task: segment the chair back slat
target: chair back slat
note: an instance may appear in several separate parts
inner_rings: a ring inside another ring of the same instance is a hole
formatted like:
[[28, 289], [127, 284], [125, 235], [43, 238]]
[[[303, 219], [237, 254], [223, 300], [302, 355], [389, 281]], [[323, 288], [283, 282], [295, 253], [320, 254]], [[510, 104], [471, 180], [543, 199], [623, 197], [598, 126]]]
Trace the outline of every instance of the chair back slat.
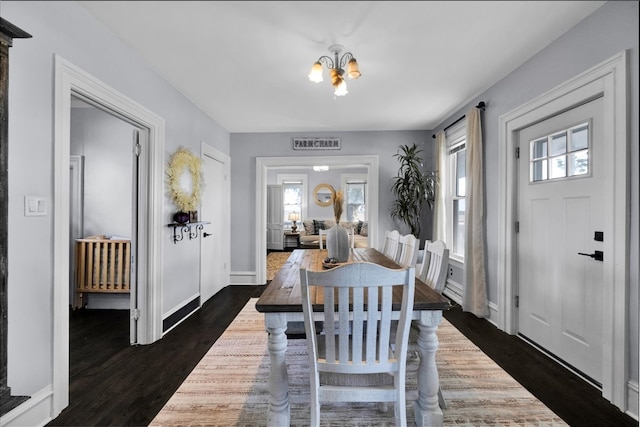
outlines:
[[443, 292], [446, 282], [446, 277], [449, 259], [449, 251], [443, 241], [439, 240], [434, 242], [428, 242], [425, 247], [425, 255], [421, 270], [418, 274], [418, 277], [429, 286], [439, 293]]
[[387, 233], [385, 239], [385, 243], [382, 251], [384, 255], [393, 260], [395, 260], [398, 252], [398, 248], [400, 236], [399, 230], [394, 230]]
[[400, 265], [405, 267], [410, 265], [414, 266], [416, 265], [419, 252], [419, 248], [420, 240], [416, 238], [413, 234], [409, 234], [400, 236], [398, 243], [398, 250], [396, 256], [396, 262]]

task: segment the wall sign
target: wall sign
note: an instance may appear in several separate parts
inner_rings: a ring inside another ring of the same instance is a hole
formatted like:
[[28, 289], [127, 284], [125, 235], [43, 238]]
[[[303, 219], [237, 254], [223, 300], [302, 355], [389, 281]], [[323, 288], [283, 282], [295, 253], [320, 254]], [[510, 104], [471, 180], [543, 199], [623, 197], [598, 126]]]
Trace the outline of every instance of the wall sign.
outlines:
[[293, 150], [341, 150], [341, 142], [340, 138], [336, 137], [304, 137], [299, 138], [293, 138]]

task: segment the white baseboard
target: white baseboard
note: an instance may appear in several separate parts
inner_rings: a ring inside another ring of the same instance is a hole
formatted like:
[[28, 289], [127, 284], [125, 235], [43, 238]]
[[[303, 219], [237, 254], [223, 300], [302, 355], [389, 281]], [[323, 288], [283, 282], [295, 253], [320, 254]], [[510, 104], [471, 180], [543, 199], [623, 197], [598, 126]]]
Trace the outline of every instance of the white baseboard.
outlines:
[[[462, 285], [448, 278], [443, 292], [443, 296], [444, 295], [449, 298], [457, 304], [462, 305], [462, 300], [463, 290]], [[497, 321], [498, 305], [492, 302], [489, 302], [489, 317], [486, 318], [489, 322], [497, 326]]]
[[23, 426], [44, 426], [53, 419], [51, 409], [53, 406], [53, 390], [50, 384], [43, 389], [33, 394], [29, 399], [0, 418], [0, 425], [4, 427]]
[[181, 309], [189, 303], [196, 298], [200, 296], [200, 293], [195, 293], [175, 306], [170, 310], [167, 312], [163, 314], [162, 318], [165, 320], [170, 316], [177, 312], [177, 311]]
[[232, 271], [230, 274], [230, 285], [257, 285], [256, 280], [256, 271]]
[[632, 381], [628, 381], [627, 403], [627, 409], [626, 414], [632, 417], [636, 420], [639, 420], [639, 387], [638, 382]]

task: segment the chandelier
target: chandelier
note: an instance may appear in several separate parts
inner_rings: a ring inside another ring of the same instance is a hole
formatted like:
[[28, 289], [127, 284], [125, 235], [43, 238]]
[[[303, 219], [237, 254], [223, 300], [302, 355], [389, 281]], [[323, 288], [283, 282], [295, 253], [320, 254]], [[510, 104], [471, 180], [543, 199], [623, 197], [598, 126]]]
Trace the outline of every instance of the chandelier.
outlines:
[[347, 86], [343, 76], [345, 75], [344, 67], [347, 66], [347, 76], [351, 79], [355, 79], [359, 78], [361, 74], [359, 70], [358, 64], [352, 53], [347, 52], [340, 56], [344, 49], [342, 45], [335, 45], [329, 46], [329, 50], [334, 56], [333, 60], [330, 56], [323, 55], [315, 62], [309, 75], [310, 82], [322, 82], [323, 78], [322, 74], [323, 70], [322, 66], [323, 62], [330, 70], [331, 82], [334, 88], [334, 96], [343, 96], [347, 94]]

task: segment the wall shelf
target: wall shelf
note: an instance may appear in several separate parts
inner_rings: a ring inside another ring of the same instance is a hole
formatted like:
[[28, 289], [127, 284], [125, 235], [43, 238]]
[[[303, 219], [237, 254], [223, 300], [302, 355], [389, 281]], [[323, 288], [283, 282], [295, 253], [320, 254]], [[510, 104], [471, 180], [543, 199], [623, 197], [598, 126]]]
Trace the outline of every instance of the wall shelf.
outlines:
[[201, 222], [177, 223], [173, 223], [167, 224], [168, 227], [173, 228], [173, 241], [175, 245], [178, 242], [183, 240], [186, 235], [190, 240], [197, 239], [200, 230], [202, 230], [204, 225], [211, 223], [203, 221]]

